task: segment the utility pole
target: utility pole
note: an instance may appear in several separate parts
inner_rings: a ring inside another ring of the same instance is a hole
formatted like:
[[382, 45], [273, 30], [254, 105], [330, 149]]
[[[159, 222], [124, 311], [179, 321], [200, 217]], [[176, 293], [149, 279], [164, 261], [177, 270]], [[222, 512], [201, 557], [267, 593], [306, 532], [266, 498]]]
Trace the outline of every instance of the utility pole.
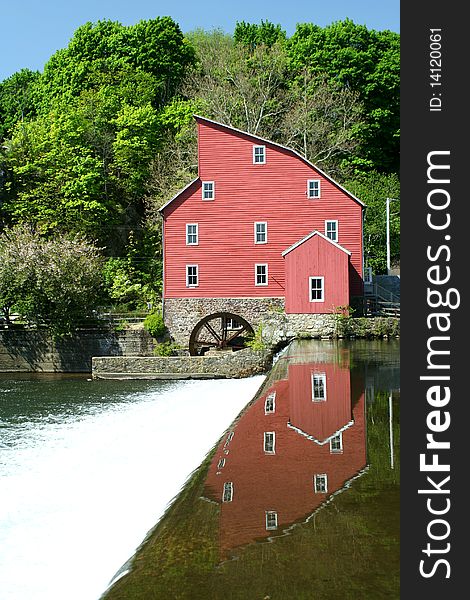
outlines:
[[390, 273], [391, 267], [390, 260], [391, 262], [390, 253], [390, 202], [398, 200], [394, 198], [386, 198], [386, 237], [387, 259], [387, 275], [391, 274]]

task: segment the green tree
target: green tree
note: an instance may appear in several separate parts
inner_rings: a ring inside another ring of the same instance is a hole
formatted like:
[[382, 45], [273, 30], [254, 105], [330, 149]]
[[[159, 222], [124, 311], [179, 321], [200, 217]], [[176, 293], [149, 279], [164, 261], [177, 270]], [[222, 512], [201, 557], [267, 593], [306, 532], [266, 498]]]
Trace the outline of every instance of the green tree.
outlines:
[[194, 51], [186, 41], [178, 25], [169, 17], [159, 17], [155, 19], [140, 22], [135, 25], [127, 27], [119, 23], [107, 20], [94, 23], [88, 22], [77, 29], [67, 48], [60, 50], [54, 54], [46, 64], [42, 78], [45, 106], [52, 98], [77, 96], [84, 90], [95, 88], [99, 83], [98, 73], [110, 75], [117, 74], [130, 69], [144, 72], [152, 76], [154, 80], [153, 106], [161, 106], [174, 94], [187, 68], [194, 61]]
[[28, 69], [23, 69], [8, 78], [0, 82], [0, 141], [8, 137], [13, 127], [18, 121], [22, 121], [36, 114], [38, 109], [38, 96], [37, 85], [40, 75], [37, 71], [34, 72]]
[[253, 49], [260, 45], [264, 45], [269, 47], [273, 46], [276, 42], [283, 42], [286, 38], [286, 33], [279, 24], [275, 25], [267, 20], [265, 21], [261, 20], [260, 24], [247, 23], [246, 21], [237, 22], [235, 28], [233, 38], [235, 42], [240, 43], [249, 48]]
[[398, 201], [400, 198], [400, 184], [397, 174], [386, 174], [375, 172], [361, 174], [344, 182], [345, 187], [363, 201], [366, 205], [364, 224], [364, 254], [366, 266], [371, 266], [375, 274], [386, 273], [387, 266], [386, 261], [386, 198], [392, 198], [396, 201], [390, 203], [390, 232], [391, 264], [397, 263], [400, 259], [400, 205]]
[[347, 19], [322, 28], [311, 23], [297, 25], [295, 33], [286, 43], [292, 77], [303, 78], [305, 70], [315, 75], [326, 75], [328, 79], [345, 88], [357, 92], [365, 110], [364, 120], [357, 133], [360, 147], [354, 162], [358, 168], [371, 168], [386, 172], [397, 172], [399, 165], [399, 35], [389, 31], [378, 32], [356, 24]]
[[12, 307], [31, 323], [47, 325], [55, 334], [59, 335], [71, 332], [80, 320], [90, 315], [101, 297], [102, 278], [101, 274], [102, 260], [99, 250], [91, 243], [81, 236], [73, 236], [47, 239], [42, 237], [27, 225], [21, 225], [4, 231], [0, 236], [0, 305], [7, 319]]

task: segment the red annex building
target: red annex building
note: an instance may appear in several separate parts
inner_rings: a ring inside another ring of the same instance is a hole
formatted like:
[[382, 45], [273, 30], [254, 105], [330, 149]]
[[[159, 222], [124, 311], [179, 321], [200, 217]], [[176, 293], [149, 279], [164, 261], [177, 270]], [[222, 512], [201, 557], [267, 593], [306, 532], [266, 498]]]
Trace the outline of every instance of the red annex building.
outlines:
[[210, 313], [224, 310], [245, 317], [274, 304], [287, 313], [333, 313], [336, 307], [350, 305], [352, 297], [363, 295], [363, 203], [294, 150], [196, 115], [198, 130], [198, 177], [160, 209], [164, 224], [164, 284], [163, 295], [165, 319], [171, 323], [174, 315], [190, 311], [201, 318]]

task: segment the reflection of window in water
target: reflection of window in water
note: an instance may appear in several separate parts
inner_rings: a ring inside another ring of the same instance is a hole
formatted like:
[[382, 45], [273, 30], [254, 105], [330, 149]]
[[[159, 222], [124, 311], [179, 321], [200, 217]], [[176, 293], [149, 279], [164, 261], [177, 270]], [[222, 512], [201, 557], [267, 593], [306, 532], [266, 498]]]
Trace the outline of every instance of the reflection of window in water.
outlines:
[[267, 453], [275, 453], [275, 432], [264, 432], [264, 451]]
[[277, 512], [273, 511], [266, 511], [266, 530], [273, 530], [277, 529]]
[[326, 493], [327, 491], [327, 475], [325, 474], [315, 474], [314, 477], [314, 489], [315, 493]]
[[326, 375], [323, 373], [312, 373], [312, 401], [322, 401], [326, 400]]
[[330, 440], [330, 452], [333, 453], [340, 453], [343, 451], [342, 438], [342, 433], [339, 433]]
[[220, 468], [224, 467], [225, 463], [225, 458], [221, 458], [218, 463], [217, 467]]
[[233, 438], [234, 434], [233, 430], [232, 432], [229, 433], [225, 442], [224, 447], [225, 447], [230, 443]]
[[275, 404], [276, 392], [272, 392], [266, 397], [265, 406], [265, 414], [272, 413], [276, 412], [275, 411]]
[[233, 482], [225, 482], [224, 485], [222, 500], [224, 502], [231, 502], [233, 498]]

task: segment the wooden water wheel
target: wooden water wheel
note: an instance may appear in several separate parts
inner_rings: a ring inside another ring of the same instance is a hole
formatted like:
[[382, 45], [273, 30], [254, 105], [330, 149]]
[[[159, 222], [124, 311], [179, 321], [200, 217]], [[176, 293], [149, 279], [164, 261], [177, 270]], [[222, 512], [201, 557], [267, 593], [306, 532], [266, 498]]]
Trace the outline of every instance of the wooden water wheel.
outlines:
[[207, 316], [197, 323], [191, 334], [189, 344], [189, 350], [191, 355], [202, 355], [210, 349], [217, 349], [221, 350], [226, 349], [239, 350], [245, 347], [246, 341], [254, 335], [253, 329], [247, 321], [238, 315], [226, 312], [219, 312]]

